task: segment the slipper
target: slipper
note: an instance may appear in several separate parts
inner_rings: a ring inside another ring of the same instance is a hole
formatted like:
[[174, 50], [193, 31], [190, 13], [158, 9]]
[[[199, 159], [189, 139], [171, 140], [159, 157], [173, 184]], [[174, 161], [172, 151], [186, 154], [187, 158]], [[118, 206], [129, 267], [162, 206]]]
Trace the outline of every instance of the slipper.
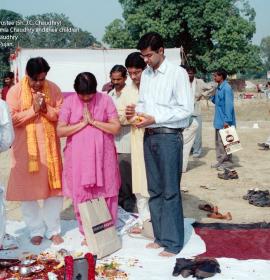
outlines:
[[198, 207], [199, 209], [205, 211], [213, 213], [218, 213], [218, 207], [213, 205], [209, 203], [205, 203], [207, 204], [199, 204]]
[[226, 173], [226, 171], [223, 173], [218, 173], [218, 178], [226, 180], [233, 179], [238, 179], [239, 177], [236, 171], [235, 170], [233, 171], [227, 171]]
[[269, 196], [267, 195], [263, 192], [256, 192], [255, 194], [251, 195], [252, 196], [248, 199], [250, 204], [254, 204], [255, 202], [264, 198], [266, 198]]
[[251, 204], [255, 205], [253, 206], [264, 207], [269, 207], [270, 205], [270, 197], [268, 197], [270, 196], [266, 197], [265, 196], [254, 200]]
[[232, 220], [232, 217], [230, 212], [228, 212], [224, 215], [220, 213], [212, 213], [207, 215], [208, 218], [218, 219], [231, 220]]

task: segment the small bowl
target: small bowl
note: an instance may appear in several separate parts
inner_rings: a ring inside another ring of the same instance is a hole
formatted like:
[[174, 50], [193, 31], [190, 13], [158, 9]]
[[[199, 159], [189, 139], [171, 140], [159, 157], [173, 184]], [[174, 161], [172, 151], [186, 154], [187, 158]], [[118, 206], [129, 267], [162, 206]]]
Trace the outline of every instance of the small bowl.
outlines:
[[18, 272], [20, 268], [19, 266], [13, 266], [9, 267], [9, 270], [13, 272], [14, 273]]
[[30, 266], [36, 262], [36, 260], [32, 259], [24, 259], [26, 260], [22, 260], [21, 263], [22, 266]]
[[31, 267], [23, 266], [21, 268], [20, 266], [19, 272], [21, 276], [31, 276], [29, 275], [33, 274], [32, 268]]

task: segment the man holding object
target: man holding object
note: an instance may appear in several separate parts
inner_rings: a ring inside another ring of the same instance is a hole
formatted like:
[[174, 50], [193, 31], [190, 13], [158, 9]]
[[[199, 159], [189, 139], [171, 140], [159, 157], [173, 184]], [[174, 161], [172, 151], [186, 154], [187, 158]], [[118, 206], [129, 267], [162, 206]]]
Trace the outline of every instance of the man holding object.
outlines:
[[193, 110], [193, 106], [191, 98], [188, 76], [185, 70], [176, 65], [172, 65], [164, 56], [164, 46], [162, 37], [157, 32], [150, 32], [141, 37], [137, 47], [148, 66], [144, 71], [141, 78], [139, 99], [137, 107], [135, 112], [135, 105], [127, 106], [126, 111], [127, 118], [131, 118], [137, 115], [142, 117], [137, 125], [138, 128], [145, 127], [144, 142], [144, 153], [148, 186], [148, 190], [150, 195], [149, 204], [155, 239], [153, 243], [148, 244], [146, 247], [156, 249], [162, 247], [165, 249], [158, 255], [168, 257], [174, 256], [180, 252], [183, 247], [184, 235], [184, 228], [182, 204], [180, 190], [181, 173], [178, 171], [182, 169], [182, 150], [183, 146], [182, 131], [188, 124], [188, 120]]

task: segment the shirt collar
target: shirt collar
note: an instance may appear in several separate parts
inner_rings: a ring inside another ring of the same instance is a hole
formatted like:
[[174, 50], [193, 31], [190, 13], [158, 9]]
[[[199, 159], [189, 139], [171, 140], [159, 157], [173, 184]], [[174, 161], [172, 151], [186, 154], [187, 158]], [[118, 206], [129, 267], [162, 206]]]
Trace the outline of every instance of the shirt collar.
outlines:
[[223, 88], [227, 82], [225, 79], [219, 86], [218, 84], [218, 88], [219, 90]]
[[120, 97], [125, 90], [126, 89], [126, 85], [125, 85], [120, 92], [120, 95], [118, 96], [116, 93], [116, 89], [115, 88], [110, 91], [110, 92], [112, 96]]
[[168, 59], [167, 61], [166, 56], [163, 61], [159, 67], [159, 68], [154, 71], [152, 67], [148, 66], [147, 67], [148, 72], [154, 74], [152, 73], [159, 72], [162, 74], [165, 74], [166, 70], [168, 66]]

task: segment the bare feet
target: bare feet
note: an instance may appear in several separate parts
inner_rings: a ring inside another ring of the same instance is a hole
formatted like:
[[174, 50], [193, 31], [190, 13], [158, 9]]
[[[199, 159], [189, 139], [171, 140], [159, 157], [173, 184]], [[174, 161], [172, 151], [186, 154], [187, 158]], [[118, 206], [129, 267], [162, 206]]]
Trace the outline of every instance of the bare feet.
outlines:
[[168, 252], [164, 250], [164, 251], [161, 252], [160, 251], [159, 256], [166, 257], [172, 257], [176, 256], [176, 254]]
[[81, 243], [81, 246], [87, 246], [87, 242], [85, 238]]
[[43, 237], [41, 236], [35, 236], [30, 239], [32, 240], [30, 240], [33, 245], [40, 245], [42, 241]]
[[64, 242], [63, 238], [58, 234], [54, 235], [49, 239], [53, 242], [54, 245], [58, 245]]
[[149, 243], [146, 245], [146, 248], [153, 249], [158, 249], [162, 247], [157, 243], [153, 242]]

